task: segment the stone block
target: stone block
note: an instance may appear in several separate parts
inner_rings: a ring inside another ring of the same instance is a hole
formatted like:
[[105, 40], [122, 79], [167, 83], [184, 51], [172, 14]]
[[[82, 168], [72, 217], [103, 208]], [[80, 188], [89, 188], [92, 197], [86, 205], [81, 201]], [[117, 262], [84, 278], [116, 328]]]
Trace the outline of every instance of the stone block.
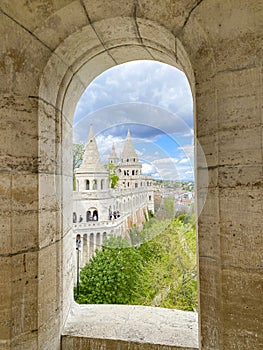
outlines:
[[261, 188], [252, 188], [240, 187], [238, 191], [235, 187], [233, 188], [225, 188], [220, 190], [220, 216], [225, 218], [221, 225], [221, 254], [223, 261], [240, 266], [247, 265], [257, 267], [263, 266], [263, 261], [262, 259], [263, 253], [262, 226], [263, 228], [262, 209], [262, 193]]
[[47, 246], [61, 239], [62, 219], [61, 213], [62, 201], [61, 175], [47, 174], [40, 174], [39, 177], [39, 244], [40, 248]]
[[61, 288], [59, 275], [59, 271], [58, 267], [61, 263], [60, 258], [60, 252], [58, 252], [61, 246], [59, 241], [40, 250], [39, 255], [39, 263], [38, 272], [39, 276], [38, 281], [38, 286], [39, 290], [38, 295], [38, 320], [39, 326], [45, 325], [48, 321], [56, 316], [56, 311], [61, 307], [60, 302], [60, 298], [58, 298], [59, 293], [59, 289]]
[[200, 257], [199, 258], [199, 306], [200, 342], [202, 349], [220, 349], [221, 338], [220, 337], [220, 309], [221, 297], [220, 292], [221, 284], [220, 263], [218, 259], [208, 256]]
[[86, 10], [90, 19], [92, 23], [95, 22], [99, 21], [105, 18], [109, 18], [117, 16], [116, 15], [116, 14], [121, 17], [132, 17], [134, 12], [134, 3], [128, 0], [122, 0], [121, 7], [118, 0], [113, 0], [109, 2], [100, 1], [84, 0], [83, 0]]
[[73, 345], [78, 346], [78, 349], [97, 349], [101, 348], [114, 349], [151, 349], [198, 349], [197, 334], [197, 314], [193, 312], [189, 312], [178, 310], [128, 305], [75, 305], [72, 309], [65, 328], [63, 332], [64, 339], [62, 349], [70, 349], [64, 346], [68, 337], [79, 338], [80, 342], [73, 342]]
[[12, 271], [11, 275], [12, 303], [12, 314], [17, 316], [12, 318], [12, 336], [17, 339], [17, 343], [19, 344], [18, 338], [26, 339], [26, 334], [33, 337], [38, 327], [38, 277], [39, 279], [38, 270], [38, 252], [29, 252], [12, 256]]
[[72, 2], [72, 0], [62, 0], [64, 1], [57, 0], [53, 1], [39, 0], [33, 3], [27, 3], [25, 4], [22, 2], [17, 3], [16, 6], [12, 6], [9, 0], [3, 0], [1, 3], [1, 8], [12, 18], [18, 22], [24, 25], [30, 31], [34, 31], [37, 26], [44, 21], [56, 11], [63, 7]]
[[50, 174], [61, 173], [61, 148], [59, 144], [61, 140], [61, 130], [60, 126], [61, 120], [61, 113], [53, 106], [43, 100], [39, 100], [39, 117], [40, 119], [38, 124], [39, 140], [38, 152], [39, 162], [38, 160], [39, 166], [38, 171], [41, 173], [48, 173]]
[[[0, 333], [1, 337], [0, 348], [2, 350], [1, 345], [7, 344], [11, 338], [12, 320], [12, 315], [11, 311], [12, 301], [11, 278], [11, 272], [12, 268], [11, 263], [11, 256], [2, 257], [1, 255], [0, 260], [1, 267], [0, 272], [0, 298], [1, 302], [0, 315]], [[5, 349], [5, 347], [2, 348]]]
[[159, 3], [153, 0], [141, 0], [138, 5], [137, 16], [156, 21], [156, 22], [161, 24], [164, 27], [175, 33], [180, 30], [180, 28], [183, 24], [191, 9], [194, 5], [194, 2], [191, 0], [186, 3], [181, 0], [175, 2], [167, 3], [162, 3], [162, 6], [159, 6]]
[[12, 206], [11, 195], [11, 190], [12, 176], [9, 174], [2, 173], [0, 179], [0, 196], [1, 200], [0, 201], [0, 254], [6, 254], [10, 253], [11, 249], [11, 241], [12, 243], [11, 234], [11, 210]]
[[229, 166], [223, 166], [218, 169], [219, 186], [224, 188], [245, 187], [253, 189], [260, 188], [263, 182], [263, 167], [260, 163], [259, 165], [251, 165]]
[[42, 43], [22, 26], [16, 24], [18, 23], [2, 13], [1, 11], [0, 30], [1, 41], [0, 48], [0, 77], [1, 81], [5, 81], [5, 84], [1, 84], [0, 92], [5, 93], [9, 93], [13, 92], [18, 95], [25, 96], [36, 96], [38, 92], [39, 78], [50, 54], [50, 50]]
[[223, 303], [222, 307], [223, 335], [224, 348], [233, 350], [260, 349], [263, 343], [262, 325], [263, 319], [262, 294], [263, 293], [262, 276], [262, 269], [256, 269], [250, 268], [229, 266], [225, 265], [222, 271], [222, 293]]
[[75, 240], [73, 236], [72, 229], [65, 235], [64, 235], [61, 241], [61, 266], [60, 264], [61, 273], [62, 291], [61, 289], [62, 307], [62, 324], [64, 325], [68, 316], [69, 311], [73, 300], [73, 286], [76, 266], [75, 265], [75, 258], [74, 254], [76, 253], [75, 244]]
[[37, 126], [37, 102], [33, 99], [27, 97], [17, 96], [13, 96], [9, 94], [3, 94], [0, 98], [1, 111], [0, 126], [1, 130], [3, 130], [4, 137], [0, 140], [0, 148], [1, 166], [2, 170], [9, 171], [12, 169], [12, 171], [36, 171], [38, 162], [37, 155], [37, 137], [38, 133]]
[[[62, 171], [62, 175], [72, 177], [73, 175], [73, 161], [72, 140], [72, 126], [67, 119], [63, 116], [62, 123], [62, 143], [61, 147], [62, 147], [61, 151], [63, 152]], [[73, 190], [73, 184], [72, 182], [71, 190]]]
[[63, 176], [62, 178], [63, 184], [62, 182], [63, 190], [63, 205], [61, 215], [62, 213], [63, 231], [63, 235], [67, 234], [67, 233], [72, 227], [72, 215], [73, 211], [72, 196], [72, 177], [70, 176]]
[[71, 34], [76, 32], [88, 23], [88, 20], [84, 9], [81, 3], [77, 1], [73, 1], [68, 3], [68, 4], [54, 12], [43, 21], [37, 24], [37, 26], [34, 30], [34, 34], [52, 50], [52, 51], [56, 49], [64, 39], [68, 38]]
[[147, 50], [146, 48], [136, 45], [130, 45], [124, 48], [122, 47], [116, 47], [112, 49], [109, 50], [110, 54], [118, 64], [126, 63], [127, 61], [127, 57], [129, 57], [129, 61], [138, 60], [138, 59], [145, 60], [152, 60], [152, 58], [150, 54]]
[[98, 22], [93, 23], [93, 27], [104, 47], [107, 49], [111, 48], [113, 46], [117, 46], [131, 44], [139, 44], [139, 39], [137, 33], [137, 29], [134, 20], [130, 18], [124, 17], [119, 17], [117, 22], [115, 18], [109, 18], [106, 20], [102, 20]]
[[176, 57], [174, 54], [163, 50], [161, 46], [158, 46], [160, 47], [152, 48], [148, 47], [147, 51], [149, 52], [153, 60], [154, 60], [171, 65], [176, 67], [178, 66], [177, 62]]
[[201, 258], [206, 256], [211, 258], [220, 259], [221, 252], [220, 239], [220, 231], [218, 225], [218, 219], [215, 214], [215, 217], [202, 217], [202, 213], [198, 220], [198, 256]]
[[262, 123], [260, 109], [261, 111], [262, 96], [260, 90], [260, 78], [261, 72], [259, 68], [248, 68], [243, 70], [231, 71], [224, 72], [217, 74], [215, 79], [216, 83], [216, 90], [218, 102], [218, 111], [220, 123], [219, 126], [222, 131], [230, 129], [237, 130], [257, 127]]
[[177, 57], [177, 47], [175, 38], [173, 34], [165, 28], [159, 25], [155, 22], [138, 18], [137, 22], [139, 34], [145, 46], [148, 46], [152, 48], [157, 48], [162, 47], [162, 51], [169, 52]]
[[[203, 154], [204, 154], [206, 161], [208, 167], [214, 167], [218, 165], [218, 137], [216, 133], [212, 134], [210, 134], [203, 136], [198, 137], [197, 140], [199, 144], [199, 146], [203, 152], [203, 153], [199, 154], [201, 155], [201, 165], [203, 162]], [[199, 159], [197, 159], [197, 168], [199, 165]]]
[[225, 165], [254, 165], [262, 163], [262, 151], [260, 146], [262, 137], [262, 127], [258, 126], [253, 128], [225, 130], [219, 132], [219, 151], [218, 155], [220, 164]]

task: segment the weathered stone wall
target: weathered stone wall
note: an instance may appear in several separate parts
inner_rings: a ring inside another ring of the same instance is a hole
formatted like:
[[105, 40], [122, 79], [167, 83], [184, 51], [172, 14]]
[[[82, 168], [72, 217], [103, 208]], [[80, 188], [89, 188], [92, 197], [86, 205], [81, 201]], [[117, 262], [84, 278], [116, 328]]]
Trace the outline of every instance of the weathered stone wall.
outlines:
[[[154, 59], [183, 68], [189, 79], [195, 103], [195, 126], [196, 134], [206, 156], [209, 176], [208, 196], [198, 222], [200, 286], [200, 348], [206, 350], [261, 349], [263, 344], [262, 267], [263, 245], [262, 142], [262, 4], [260, 0], [197, 0], [162, 1], [148, 0], [130, 1], [58, 0], [54, 1], [36, 0], [31, 2], [2, 0], [0, 4], [0, 128], [1, 132], [0, 147], [1, 174], [0, 179], [1, 206], [0, 245], [0, 350], [60, 349], [60, 335], [69, 311], [72, 298], [72, 269], [71, 226], [72, 214], [70, 185], [71, 181], [70, 150], [73, 112], [79, 97], [89, 82], [108, 67], [134, 59]], [[199, 167], [197, 153], [197, 179], [199, 200], [202, 196], [204, 169]]]

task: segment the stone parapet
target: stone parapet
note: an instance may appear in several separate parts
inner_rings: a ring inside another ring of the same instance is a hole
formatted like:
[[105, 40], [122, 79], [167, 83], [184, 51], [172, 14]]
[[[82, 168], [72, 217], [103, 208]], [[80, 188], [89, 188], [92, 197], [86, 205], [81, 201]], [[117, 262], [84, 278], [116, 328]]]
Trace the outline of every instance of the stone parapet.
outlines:
[[123, 350], [162, 349], [168, 350], [173, 349], [195, 350], [198, 349], [198, 336], [197, 313], [177, 310], [133, 305], [81, 305], [75, 304], [71, 310], [62, 335], [62, 350], [81, 349], [119, 349]]

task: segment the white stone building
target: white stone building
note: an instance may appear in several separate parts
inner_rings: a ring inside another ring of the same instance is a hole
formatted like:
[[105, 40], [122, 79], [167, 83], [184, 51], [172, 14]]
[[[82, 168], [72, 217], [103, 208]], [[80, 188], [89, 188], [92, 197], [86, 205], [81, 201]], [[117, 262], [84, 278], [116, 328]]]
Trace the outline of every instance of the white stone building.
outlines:
[[118, 170], [116, 170], [119, 180], [117, 185], [113, 190], [110, 186], [109, 173], [102, 164], [93, 131], [91, 126], [87, 144], [81, 166], [76, 171], [76, 190], [73, 195], [73, 227], [74, 239], [81, 241], [80, 258], [80, 266], [83, 266], [90, 258], [94, 254], [95, 250], [100, 248], [104, 239], [111, 234], [115, 235], [124, 236], [128, 235], [128, 230], [134, 225], [142, 228], [142, 224], [148, 216], [148, 210], [154, 213], [154, 200], [152, 182], [152, 178], [148, 176], [143, 176], [141, 172], [142, 166], [138, 159], [129, 131], [124, 146], [120, 161], [113, 146], [109, 159], [109, 163], [114, 164]]

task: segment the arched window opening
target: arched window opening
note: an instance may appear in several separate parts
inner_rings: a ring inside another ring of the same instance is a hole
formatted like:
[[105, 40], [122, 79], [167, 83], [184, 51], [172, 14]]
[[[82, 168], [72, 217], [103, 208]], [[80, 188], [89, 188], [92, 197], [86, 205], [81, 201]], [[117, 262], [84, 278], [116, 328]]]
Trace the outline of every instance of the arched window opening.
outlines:
[[86, 180], [86, 190], [90, 190], [90, 181], [88, 180]]
[[98, 221], [98, 212], [99, 211], [95, 210], [93, 212], [93, 221]]
[[73, 212], [73, 223], [76, 223], [77, 221], [77, 216], [76, 212]]
[[[175, 179], [170, 177], [177, 175], [177, 169], [174, 169], [177, 159], [180, 164], [180, 172], [184, 167], [187, 159], [180, 152], [183, 145], [175, 145], [174, 137], [178, 130], [168, 121], [175, 116], [167, 116], [168, 122], [162, 120], [167, 112], [162, 110], [155, 121], [153, 113], [153, 131], [147, 128], [148, 120], [142, 112], [138, 118], [135, 113], [127, 123], [127, 130], [131, 129], [123, 143], [125, 147], [125, 153], [120, 141], [122, 137], [124, 123], [120, 132], [112, 129], [112, 138], [116, 147], [109, 148], [109, 154], [112, 158], [108, 162], [112, 164], [118, 164], [114, 174], [119, 176], [118, 186], [108, 191], [85, 193], [86, 199], [90, 201], [88, 208], [93, 222], [86, 226], [93, 231], [88, 240], [93, 242], [93, 248], [89, 247], [91, 252], [102, 245], [106, 237], [106, 232], [112, 231], [114, 238], [125, 239], [134, 228], [135, 237], [139, 237], [143, 229], [144, 222], [149, 219], [148, 213], [152, 212], [160, 220], [173, 220], [177, 209], [182, 207], [181, 203], [177, 205], [173, 197], [176, 192]], [[101, 163], [94, 167], [94, 174], [90, 174], [90, 190], [105, 189], [105, 171]], [[152, 183], [150, 179], [154, 179], [155, 189], [159, 196], [158, 206], [155, 213], [155, 194], [150, 187]], [[110, 127], [104, 135], [102, 130], [100, 136], [100, 144], [106, 145], [108, 140], [105, 135], [110, 135]], [[96, 118], [89, 115], [89, 119], [94, 123], [96, 131], [101, 127]], [[146, 139], [147, 144], [140, 146], [138, 140], [136, 145], [132, 144], [137, 137], [140, 141]], [[181, 280], [183, 276], [175, 276], [175, 280]], [[114, 109], [109, 114], [114, 120]], [[162, 199], [163, 185], [165, 188], [165, 195]], [[190, 135], [186, 147], [191, 144]], [[107, 157], [103, 155], [103, 162], [107, 162]], [[94, 223], [99, 219], [98, 210], [100, 214], [100, 222]], [[167, 304], [164, 303], [156, 306], [168, 305], [171, 301]], [[172, 193], [172, 199], [167, 197]], [[165, 95], [168, 100], [170, 95]], [[112, 160], [116, 156], [116, 162]], [[168, 177], [162, 180], [162, 176]], [[111, 120], [112, 126], [115, 121]], [[190, 129], [189, 135], [193, 134]], [[109, 109], [114, 107], [108, 105]], [[181, 178], [185, 174], [180, 174]], [[167, 251], [171, 247], [167, 246]]]
[[89, 209], [86, 214], [86, 220], [87, 222], [92, 220], [92, 217], [91, 212]]

